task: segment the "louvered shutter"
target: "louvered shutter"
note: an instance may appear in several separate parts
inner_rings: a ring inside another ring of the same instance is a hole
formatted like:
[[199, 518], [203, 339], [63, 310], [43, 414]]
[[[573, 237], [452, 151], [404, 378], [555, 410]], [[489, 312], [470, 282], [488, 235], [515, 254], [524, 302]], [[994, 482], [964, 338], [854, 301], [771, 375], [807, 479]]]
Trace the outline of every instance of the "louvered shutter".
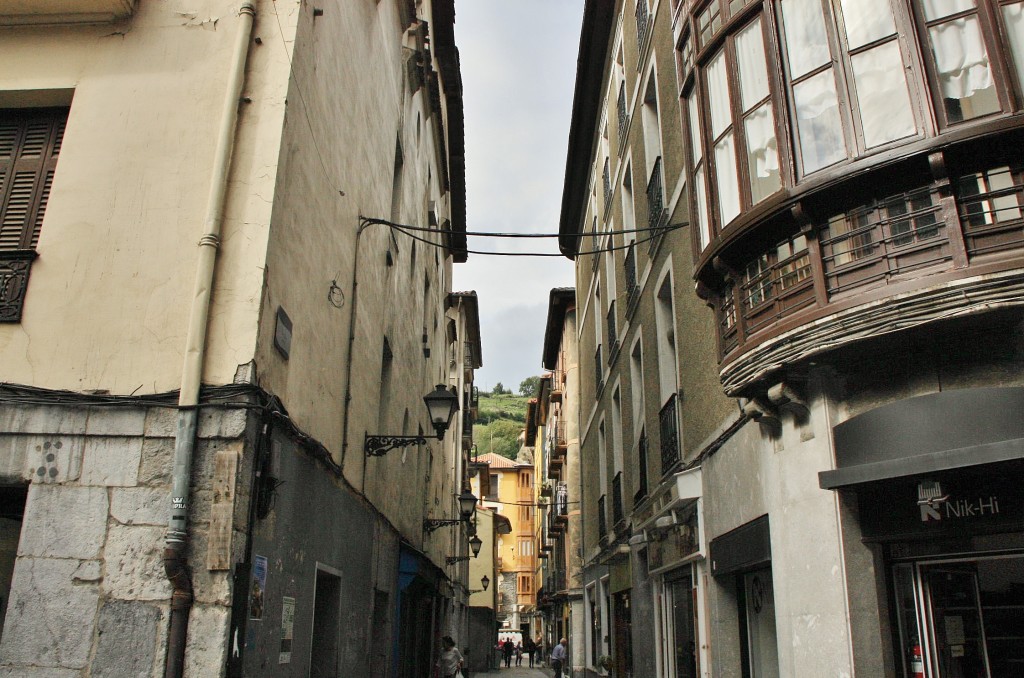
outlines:
[[0, 252], [34, 249], [38, 241], [67, 119], [67, 109], [24, 110], [0, 111]]

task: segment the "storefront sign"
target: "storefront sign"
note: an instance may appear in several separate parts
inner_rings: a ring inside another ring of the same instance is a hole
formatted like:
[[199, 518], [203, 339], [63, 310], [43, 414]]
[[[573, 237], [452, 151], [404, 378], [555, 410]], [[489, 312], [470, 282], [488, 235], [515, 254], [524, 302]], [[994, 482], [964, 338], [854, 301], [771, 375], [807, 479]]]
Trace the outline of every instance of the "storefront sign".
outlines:
[[263, 616], [268, 566], [267, 557], [256, 555], [253, 560], [252, 578], [249, 611], [249, 618], [252, 620], [261, 620]]
[[868, 538], [950, 536], [966, 536], [979, 532], [990, 532], [1019, 528], [1024, 522], [1024, 494], [1017, 479], [1023, 470], [1019, 462], [967, 468], [923, 478], [903, 478], [861, 486], [857, 493], [864, 536]]

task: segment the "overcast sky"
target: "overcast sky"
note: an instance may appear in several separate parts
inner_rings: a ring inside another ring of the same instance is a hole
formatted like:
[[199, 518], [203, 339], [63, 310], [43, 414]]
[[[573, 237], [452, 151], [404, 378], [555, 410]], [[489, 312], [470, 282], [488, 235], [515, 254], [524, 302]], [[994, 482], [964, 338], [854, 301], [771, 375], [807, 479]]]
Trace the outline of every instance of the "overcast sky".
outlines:
[[[455, 38], [460, 51], [465, 103], [467, 182], [467, 231], [557, 233], [583, 5], [583, 0], [456, 0]], [[496, 257], [470, 253], [467, 263], [455, 265], [454, 290], [474, 290], [478, 292], [484, 366], [476, 375], [477, 386], [489, 391], [498, 381], [515, 392], [523, 378], [541, 373], [542, 347], [550, 289], [573, 286], [573, 262], [563, 257]], [[556, 239], [504, 239], [468, 237], [469, 250], [558, 252]]]

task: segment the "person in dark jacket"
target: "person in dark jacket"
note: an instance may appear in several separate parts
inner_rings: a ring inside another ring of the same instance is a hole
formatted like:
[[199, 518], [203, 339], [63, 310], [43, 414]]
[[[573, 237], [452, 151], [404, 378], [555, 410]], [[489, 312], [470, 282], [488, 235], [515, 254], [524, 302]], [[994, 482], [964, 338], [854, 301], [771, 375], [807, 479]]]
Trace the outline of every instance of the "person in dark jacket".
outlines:
[[511, 639], [506, 639], [502, 647], [503, 656], [505, 665], [505, 667], [510, 667], [512, 654], [513, 656], [514, 645]]
[[528, 637], [527, 638], [524, 644], [524, 652], [528, 653], [529, 665], [532, 668], [534, 665], [534, 656], [537, 650], [536, 645], [532, 638]]

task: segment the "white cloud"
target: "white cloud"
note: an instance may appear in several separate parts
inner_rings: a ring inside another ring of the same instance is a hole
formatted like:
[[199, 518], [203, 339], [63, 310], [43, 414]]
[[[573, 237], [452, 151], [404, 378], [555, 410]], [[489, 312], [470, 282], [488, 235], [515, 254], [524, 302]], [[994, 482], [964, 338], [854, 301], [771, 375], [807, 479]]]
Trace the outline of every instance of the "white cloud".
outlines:
[[[468, 231], [557, 233], [583, 5], [583, 0], [456, 0], [456, 41], [460, 50], [465, 102], [467, 173], [467, 225]], [[541, 373], [541, 354], [550, 288], [573, 286], [573, 263], [566, 258], [496, 257], [469, 254], [469, 262], [455, 266], [455, 289], [478, 291], [484, 364], [477, 382], [489, 388], [499, 381], [514, 390], [525, 377]], [[469, 250], [558, 252], [556, 239], [507, 239], [468, 237]]]

